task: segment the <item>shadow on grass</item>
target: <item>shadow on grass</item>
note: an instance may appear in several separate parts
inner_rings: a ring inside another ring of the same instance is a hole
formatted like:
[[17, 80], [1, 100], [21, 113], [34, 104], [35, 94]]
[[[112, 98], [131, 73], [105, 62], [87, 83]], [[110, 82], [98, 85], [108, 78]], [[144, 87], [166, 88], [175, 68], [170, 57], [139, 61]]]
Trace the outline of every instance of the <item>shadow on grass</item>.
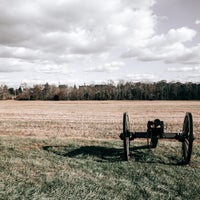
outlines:
[[[77, 147], [70, 145], [68, 146], [44, 146], [43, 149], [47, 151], [55, 154], [60, 156], [73, 158], [84, 159], [91, 159], [98, 162], [116, 162], [123, 161], [124, 159], [124, 155], [123, 148], [118, 148], [99, 146], [82, 146], [77, 148]], [[141, 146], [135, 146], [130, 148], [130, 154], [131, 160], [134, 160], [135, 162], [146, 163], [154, 163], [168, 165], [184, 165], [175, 157], [170, 155], [166, 157], [161, 156], [157, 156], [153, 153], [152, 149], [147, 146], [148, 145], [145, 145]]]
[[181, 165], [185, 165], [185, 162], [184, 162], [174, 155], [166, 155], [168, 154], [163, 155], [161, 151], [161, 153], [160, 155], [156, 155], [153, 153], [153, 149], [149, 148], [149, 146], [145, 145], [143, 146], [139, 146], [130, 148], [130, 157], [135, 160], [135, 162], [146, 163], [153, 164], [154, 163], [166, 165], [177, 165], [175, 166]]
[[77, 148], [69, 146], [44, 146], [43, 149], [49, 152], [51, 152], [61, 156], [74, 158], [85, 159], [92, 159], [98, 162], [106, 162], [104, 161], [114, 162], [122, 160], [123, 150], [124, 149], [112, 148], [100, 146], [82, 146]]

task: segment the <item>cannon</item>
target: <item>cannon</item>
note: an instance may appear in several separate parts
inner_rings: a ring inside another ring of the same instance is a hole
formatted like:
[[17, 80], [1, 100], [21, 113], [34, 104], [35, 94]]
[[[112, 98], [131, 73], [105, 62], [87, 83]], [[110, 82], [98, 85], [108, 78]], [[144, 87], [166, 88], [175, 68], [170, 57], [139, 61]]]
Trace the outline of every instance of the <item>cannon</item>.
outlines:
[[120, 135], [120, 139], [123, 140], [124, 154], [124, 160], [129, 161], [130, 157], [130, 141], [131, 141], [137, 138], [146, 138], [147, 140], [147, 146], [150, 148], [156, 148], [158, 143], [158, 140], [162, 139], [166, 139], [171, 140], [171, 139], [176, 140], [182, 143], [182, 147], [181, 149], [182, 153], [182, 157], [180, 163], [183, 164], [187, 164], [189, 163], [191, 159], [192, 149], [194, 139], [193, 130], [193, 121], [192, 114], [189, 112], [186, 113], [184, 119], [183, 124], [183, 128], [181, 133], [165, 133], [164, 130], [164, 122], [159, 119], [155, 119], [154, 121], [148, 121], [147, 124], [147, 131], [145, 132], [131, 132], [130, 129], [129, 115], [125, 112], [123, 115], [123, 131]]

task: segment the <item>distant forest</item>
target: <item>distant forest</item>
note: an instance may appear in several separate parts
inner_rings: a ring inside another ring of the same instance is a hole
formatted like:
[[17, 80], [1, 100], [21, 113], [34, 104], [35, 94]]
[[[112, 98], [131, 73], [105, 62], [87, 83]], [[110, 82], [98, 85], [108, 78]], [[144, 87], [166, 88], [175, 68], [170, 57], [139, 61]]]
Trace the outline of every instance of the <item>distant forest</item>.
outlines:
[[18, 89], [10, 88], [6, 85], [0, 86], [0, 99], [3, 100], [13, 99], [18, 100], [82, 100], [200, 100], [200, 83], [195, 83], [187, 82], [189, 83], [171, 82], [162, 81], [153, 83], [131, 82], [119, 81], [118, 84], [113, 84], [115, 83], [111, 81], [107, 83], [99, 85], [92, 84], [88, 85], [76, 86], [61, 85], [57, 86], [46, 83], [47, 84], [39, 84], [29, 87], [25, 84], [21, 85]]

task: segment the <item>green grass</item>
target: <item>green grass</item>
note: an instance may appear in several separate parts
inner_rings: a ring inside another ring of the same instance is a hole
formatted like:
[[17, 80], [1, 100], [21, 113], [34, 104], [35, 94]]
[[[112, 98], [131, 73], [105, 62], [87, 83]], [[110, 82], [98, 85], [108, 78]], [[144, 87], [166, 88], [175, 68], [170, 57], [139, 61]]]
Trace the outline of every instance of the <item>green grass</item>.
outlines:
[[146, 141], [132, 141], [131, 158], [130, 162], [126, 162], [122, 161], [123, 150], [121, 141], [93, 141], [62, 138], [58, 138], [44, 139], [12, 137], [0, 137], [0, 199], [79, 199], [83, 200], [90, 199], [107, 199], [105, 200], [129, 199], [199, 199], [200, 189], [199, 185], [200, 175], [200, 144], [196, 143], [194, 145], [192, 160], [190, 165], [182, 166], [176, 164], [179, 160], [181, 150], [179, 142], [159, 142], [157, 149], [148, 149], [144, 146]]

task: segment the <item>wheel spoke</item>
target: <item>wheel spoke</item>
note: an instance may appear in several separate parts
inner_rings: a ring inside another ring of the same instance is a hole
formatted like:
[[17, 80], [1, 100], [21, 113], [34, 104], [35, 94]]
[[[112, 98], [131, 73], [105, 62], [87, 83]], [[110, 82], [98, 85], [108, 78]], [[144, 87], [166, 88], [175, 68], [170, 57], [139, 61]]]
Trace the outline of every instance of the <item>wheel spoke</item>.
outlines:
[[186, 157], [186, 153], [187, 155], [186, 146], [184, 142], [183, 141], [183, 157], [185, 161]]
[[187, 139], [185, 139], [185, 143], [189, 146], [189, 140]]

